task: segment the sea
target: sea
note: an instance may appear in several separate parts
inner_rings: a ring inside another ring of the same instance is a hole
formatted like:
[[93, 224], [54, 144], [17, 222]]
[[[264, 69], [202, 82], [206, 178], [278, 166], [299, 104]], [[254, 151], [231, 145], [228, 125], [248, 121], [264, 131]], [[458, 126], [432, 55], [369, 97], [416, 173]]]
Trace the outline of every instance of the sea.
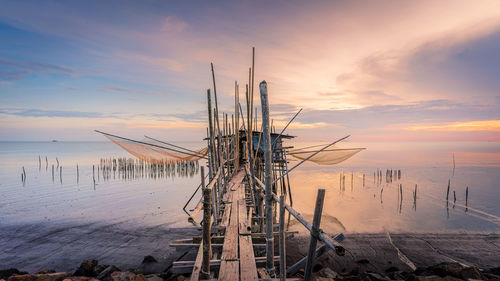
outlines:
[[[183, 208], [188, 212], [200, 199], [200, 193], [196, 194], [189, 204], [185, 206], [202, 179], [198, 167], [206, 165], [206, 161], [201, 161], [187, 173], [174, 169], [159, 176], [147, 172], [126, 177], [118, 170], [103, 174], [99, 167], [107, 159], [126, 159], [134, 157], [111, 142], [58, 142], [0, 142], [0, 265], [8, 266], [20, 265], [32, 270], [49, 265], [56, 267], [61, 258], [44, 259], [37, 256], [48, 253], [55, 257], [65, 247], [58, 244], [70, 245], [67, 251], [89, 248], [90, 242], [78, 244], [79, 239], [85, 240], [86, 228], [98, 225], [100, 229], [110, 226], [122, 229], [175, 229], [192, 227]], [[318, 188], [326, 191], [321, 229], [328, 233], [424, 232], [428, 233], [455, 232], [492, 233], [500, 230], [500, 142], [404, 142], [394, 143], [378, 142], [366, 143], [344, 142], [339, 148], [358, 147], [366, 148], [346, 161], [330, 167], [307, 162], [299, 166], [289, 174], [293, 208], [307, 218], [312, 218]], [[69, 236], [73, 240], [61, 242], [57, 236], [60, 230], [81, 229]], [[193, 148], [204, 146], [203, 142], [177, 142], [176, 144]], [[133, 244], [138, 257], [145, 252], [137, 249], [152, 241]], [[312, 145], [304, 142], [291, 142], [291, 146], [298, 148]], [[290, 157], [289, 168], [299, 164], [299, 160]], [[292, 220], [291, 224], [299, 231], [304, 230]], [[89, 256], [88, 251], [78, 257]], [[114, 240], [107, 236], [105, 241]], [[29, 241], [29, 247], [22, 247]], [[117, 247], [127, 247], [120, 243]], [[97, 235], [92, 241], [100, 239]]]

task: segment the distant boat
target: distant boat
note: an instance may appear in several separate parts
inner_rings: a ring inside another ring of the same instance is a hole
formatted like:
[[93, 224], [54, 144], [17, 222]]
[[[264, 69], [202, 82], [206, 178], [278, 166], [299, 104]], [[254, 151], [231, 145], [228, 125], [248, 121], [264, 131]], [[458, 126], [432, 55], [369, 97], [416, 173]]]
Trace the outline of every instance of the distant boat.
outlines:
[[52, 142], [59, 142], [56, 140], [52, 140]]

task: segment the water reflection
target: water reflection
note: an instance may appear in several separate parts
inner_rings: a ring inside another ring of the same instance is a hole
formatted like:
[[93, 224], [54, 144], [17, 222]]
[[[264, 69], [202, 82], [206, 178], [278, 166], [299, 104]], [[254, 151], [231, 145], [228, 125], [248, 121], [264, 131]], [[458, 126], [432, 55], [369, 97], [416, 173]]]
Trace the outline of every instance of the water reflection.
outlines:
[[[497, 203], [499, 193], [494, 182], [500, 181], [499, 167], [463, 167], [456, 168], [455, 176], [450, 179], [450, 170], [446, 168], [408, 167], [404, 169], [376, 169], [372, 172], [365, 168], [355, 167], [350, 171], [345, 171], [340, 168], [310, 165], [299, 169], [291, 175], [292, 189], [295, 198], [302, 198], [294, 201], [294, 207], [306, 214], [311, 214], [316, 188], [323, 188], [327, 190], [324, 213], [336, 218], [344, 225], [348, 232], [412, 231], [472, 230], [477, 231], [500, 231], [500, 208]], [[472, 209], [469, 194], [469, 183], [474, 183], [474, 204]], [[366, 181], [366, 174], [374, 174], [372, 183]]]

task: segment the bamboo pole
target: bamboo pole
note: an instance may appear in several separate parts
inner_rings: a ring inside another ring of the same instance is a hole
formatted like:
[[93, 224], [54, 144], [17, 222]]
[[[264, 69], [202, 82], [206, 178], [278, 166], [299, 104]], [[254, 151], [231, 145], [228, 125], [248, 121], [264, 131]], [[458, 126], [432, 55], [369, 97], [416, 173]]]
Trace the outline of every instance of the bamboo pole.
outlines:
[[211, 236], [210, 238], [211, 230], [211, 224], [210, 220], [211, 212], [211, 189], [205, 186], [204, 168], [202, 165], [201, 170], [201, 177], [203, 192], [203, 252], [203, 256], [201, 274], [202, 279], [210, 279], [210, 260], [212, 255], [211, 244]]
[[210, 153], [209, 161], [212, 168], [213, 169], [210, 169], [209, 179], [212, 180], [213, 174], [214, 172], [215, 174], [215, 149], [214, 132], [212, 116], [212, 106], [210, 89], [207, 89], [207, 105], [208, 111], [209, 131], [210, 145], [209, 149]]
[[280, 234], [279, 237], [280, 265], [280, 277], [282, 281], [286, 281], [286, 246], [285, 225], [285, 196], [281, 195], [280, 198], [280, 203], [279, 226], [279, 230]]
[[271, 168], [272, 164], [272, 156], [270, 138], [269, 107], [267, 87], [266, 81], [262, 81], [260, 85], [261, 105], [262, 111], [263, 133], [264, 145], [265, 173], [265, 181], [266, 221], [266, 269], [272, 276], [275, 271], [273, 261], [274, 253], [273, 241], [272, 208], [272, 199], [271, 190], [272, 172]]
[[317, 239], [320, 233], [320, 226], [323, 206], [325, 193], [325, 189], [319, 189], [317, 195], [314, 214], [313, 219], [309, 249], [306, 264], [304, 276], [304, 281], [311, 281], [312, 266], [317, 243]]

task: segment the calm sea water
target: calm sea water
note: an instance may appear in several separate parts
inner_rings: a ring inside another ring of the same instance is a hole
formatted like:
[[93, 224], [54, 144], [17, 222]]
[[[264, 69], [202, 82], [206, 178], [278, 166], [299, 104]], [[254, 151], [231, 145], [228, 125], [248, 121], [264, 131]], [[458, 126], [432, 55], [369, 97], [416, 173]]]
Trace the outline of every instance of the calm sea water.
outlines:
[[[322, 227], [325, 231], [364, 232], [405, 232], [475, 231], [496, 232], [500, 230], [500, 143], [377, 143], [369, 144], [347, 143], [343, 146], [369, 148], [338, 166], [320, 166], [313, 164], [306, 164], [292, 172], [290, 178], [295, 208], [307, 217], [311, 216], [317, 188], [326, 188], [326, 197]], [[182, 177], [175, 174], [160, 178], [149, 178], [125, 179], [115, 176], [104, 182], [102, 175], [95, 173], [96, 181], [94, 186], [92, 165], [98, 165], [101, 158], [120, 157], [132, 157], [111, 142], [0, 142], [0, 225], [39, 223], [56, 224], [71, 222], [84, 223], [126, 224], [136, 226], [155, 226], [162, 225], [170, 227], [188, 226], [187, 217], [181, 208], [200, 182], [198, 173]], [[385, 179], [385, 169], [401, 169], [402, 179], [387, 183]], [[383, 178], [382, 183], [377, 183], [374, 174], [378, 169], [382, 170]], [[62, 167], [62, 175], [57, 168], [52, 179], [52, 165], [57, 166], [56, 157]], [[340, 188], [340, 175], [345, 175], [345, 188]], [[22, 184], [21, 177], [24, 168], [26, 172], [26, 183]], [[448, 181], [450, 181], [450, 192], [448, 204], [446, 198]], [[190, 147], [202, 147], [201, 143], [189, 143]], [[309, 144], [303, 143], [292, 143], [298, 148]], [[468, 186], [469, 194], [466, 206], [465, 193]], [[79, 181], [77, 182], [76, 169], [79, 165]], [[416, 184], [417, 188], [416, 201], [414, 194]], [[455, 160], [455, 168], [453, 172], [453, 156]], [[292, 161], [290, 165], [295, 165], [298, 161]], [[363, 187], [363, 174], [366, 182]]]

